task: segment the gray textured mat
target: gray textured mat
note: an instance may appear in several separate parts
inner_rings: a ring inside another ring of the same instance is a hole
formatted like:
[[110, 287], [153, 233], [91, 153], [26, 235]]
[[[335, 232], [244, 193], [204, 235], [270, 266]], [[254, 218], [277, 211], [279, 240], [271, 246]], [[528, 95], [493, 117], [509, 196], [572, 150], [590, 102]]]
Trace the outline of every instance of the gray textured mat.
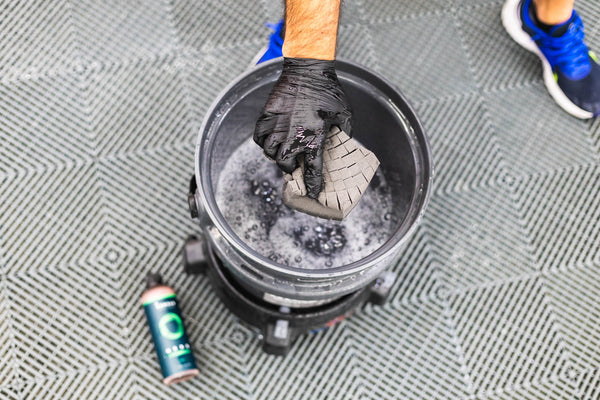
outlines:
[[[545, 92], [537, 59], [510, 41], [499, 21], [501, 1], [346, 0], [340, 29], [339, 55], [375, 68], [397, 85], [414, 104], [431, 138], [437, 171], [434, 195], [426, 217], [393, 269], [399, 274], [390, 303], [382, 308], [367, 306], [333, 329], [299, 339], [286, 359], [263, 354], [254, 335], [232, 317], [215, 297], [203, 277], [188, 278], [183, 274], [179, 252], [184, 238], [196, 229], [188, 216], [185, 196], [188, 179], [193, 172], [193, 146], [203, 115], [219, 91], [244, 70], [270, 34], [262, 23], [277, 20], [282, 9], [279, 0], [127, 1], [65, 1], [0, 1], [0, 399], [444, 399], [544, 399], [599, 400], [600, 394], [600, 122], [576, 121], [558, 108]], [[139, 300], [144, 273], [149, 269], [160, 270], [178, 292], [201, 369], [200, 377], [174, 387], [163, 387]], [[600, 3], [591, 0], [577, 1], [593, 48], [600, 50]]]

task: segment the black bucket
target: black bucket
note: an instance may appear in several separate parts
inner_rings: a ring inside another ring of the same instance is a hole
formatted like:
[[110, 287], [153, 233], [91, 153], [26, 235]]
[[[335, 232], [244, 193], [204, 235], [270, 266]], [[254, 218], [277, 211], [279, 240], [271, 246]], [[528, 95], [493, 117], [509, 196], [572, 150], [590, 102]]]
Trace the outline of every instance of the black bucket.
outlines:
[[215, 101], [205, 117], [198, 140], [196, 158], [196, 175], [197, 187], [195, 198], [200, 216], [199, 221], [210, 247], [240, 284], [263, 299], [274, 304], [297, 307], [307, 307], [325, 303], [362, 288], [374, 280], [387, 267], [396, 262], [400, 252], [415, 229], [425, 209], [431, 190], [433, 171], [430, 147], [422, 126], [413, 110], [399, 91], [379, 75], [357, 64], [339, 60], [335, 62], [338, 76], [353, 110], [353, 137], [376, 154], [380, 161], [383, 174], [391, 190], [394, 218], [397, 223], [386, 242], [369, 255], [354, 262], [332, 268], [305, 269], [278, 263], [258, 253], [236, 234], [221, 211], [215, 198], [219, 176], [230, 154], [253, 134], [254, 125], [271, 89], [281, 72], [281, 59], [276, 59], [249, 70], [228, 86]]

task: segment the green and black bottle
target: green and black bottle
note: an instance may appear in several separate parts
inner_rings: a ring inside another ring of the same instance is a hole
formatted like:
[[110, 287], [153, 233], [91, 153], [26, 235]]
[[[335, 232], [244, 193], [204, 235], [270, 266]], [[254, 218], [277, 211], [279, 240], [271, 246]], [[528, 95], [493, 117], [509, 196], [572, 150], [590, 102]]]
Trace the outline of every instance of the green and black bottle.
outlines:
[[141, 299], [146, 315], [163, 375], [163, 383], [168, 385], [190, 379], [200, 373], [195, 362], [192, 347], [185, 332], [183, 322], [174, 290], [163, 283], [162, 278], [159, 274], [149, 273], [147, 277], [147, 287]]

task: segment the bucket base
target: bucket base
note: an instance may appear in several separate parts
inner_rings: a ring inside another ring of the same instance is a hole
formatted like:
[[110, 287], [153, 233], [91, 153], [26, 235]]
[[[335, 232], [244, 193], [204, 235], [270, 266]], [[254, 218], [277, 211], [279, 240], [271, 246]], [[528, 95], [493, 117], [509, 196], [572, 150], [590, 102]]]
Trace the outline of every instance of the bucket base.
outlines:
[[371, 284], [362, 289], [344, 296], [326, 304], [308, 308], [290, 308], [269, 303], [247, 292], [235, 279], [210, 248], [207, 242], [196, 236], [192, 236], [186, 240], [183, 251], [184, 269], [187, 274], [205, 274], [217, 296], [227, 308], [241, 320], [260, 331], [262, 338], [263, 350], [269, 354], [286, 355], [296, 338], [300, 335], [311, 333], [331, 327], [352, 314], [357, 307], [367, 302], [379, 305], [385, 304], [395, 277], [391, 272], [386, 272]]

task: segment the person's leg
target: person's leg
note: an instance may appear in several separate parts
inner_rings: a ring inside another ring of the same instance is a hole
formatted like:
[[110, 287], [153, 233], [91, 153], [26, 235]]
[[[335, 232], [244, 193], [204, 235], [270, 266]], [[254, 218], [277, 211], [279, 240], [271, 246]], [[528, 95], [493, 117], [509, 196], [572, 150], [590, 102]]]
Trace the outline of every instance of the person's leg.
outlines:
[[582, 20], [573, 8], [574, 0], [505, 0], [502, 15], [502, 21], [508, 33], [518, 44], [537, 55], [542, 62], [544, 82], [550, 94], [560, 107], [576, 117], [585, 119], [600, 115], [600, 67], [597, 56], [589, 50], [585, 42], [584, 26]]
[[568, 21], [571, 17], [574, 6], [574, 0], [534, 0], [533, 2], [535, 6], [536, 16], [541, 23], [548, 25], [557, 25]]

